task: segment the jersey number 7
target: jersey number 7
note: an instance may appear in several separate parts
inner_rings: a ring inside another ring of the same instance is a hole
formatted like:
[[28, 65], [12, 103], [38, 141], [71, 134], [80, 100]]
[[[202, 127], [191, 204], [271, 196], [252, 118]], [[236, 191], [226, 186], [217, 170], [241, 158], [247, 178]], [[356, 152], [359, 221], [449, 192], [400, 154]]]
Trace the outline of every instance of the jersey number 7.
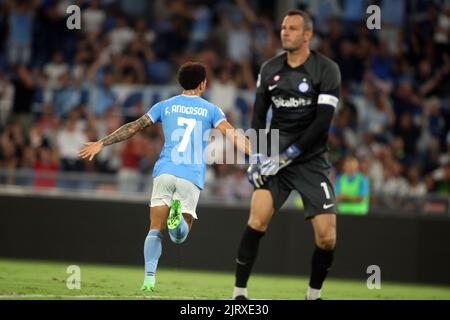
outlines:
[[196, 124], [196, 119], [192, 119], [180, 117], [177, 120], [177, 125], [181, 126], [185, 126], [186, 125], [187, 127], [184, 134], [180, 144], [177, 150], [179, 152], [184, 152], [186, 149], [192, 132]]

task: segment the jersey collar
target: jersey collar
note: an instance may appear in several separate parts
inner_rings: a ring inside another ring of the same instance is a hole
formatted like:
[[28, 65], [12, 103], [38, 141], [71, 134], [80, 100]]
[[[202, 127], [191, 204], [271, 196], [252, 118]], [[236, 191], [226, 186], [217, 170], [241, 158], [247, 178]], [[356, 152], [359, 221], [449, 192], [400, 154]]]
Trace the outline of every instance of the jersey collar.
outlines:
[[286, 51], [283, 55], [283, 58], [284, 66], [292, 70], [296, 70], [301, 68], [305, 66], [311, 58], [314, 53], [315, 53], [314, 51], [310, 49], [310, 53], [309, 55], [303, 64], [299, 66], [294, 68], [290, 66], [287, 62], [287, 53]]

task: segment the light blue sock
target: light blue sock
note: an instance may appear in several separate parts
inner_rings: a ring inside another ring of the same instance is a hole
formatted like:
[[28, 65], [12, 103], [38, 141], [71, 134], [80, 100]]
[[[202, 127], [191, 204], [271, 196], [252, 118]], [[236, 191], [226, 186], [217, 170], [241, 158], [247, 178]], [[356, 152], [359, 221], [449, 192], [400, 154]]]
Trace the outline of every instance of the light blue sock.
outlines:
[[176, 228], [168, 231], [171, 241], [177, 244], [179, 244], [183, 243], [186, 239], [189, 233], [189, 227], [183, 216], [182, 216], [180, 225]]
[[162, 250], [162, 242], [163, 234], [158, 230], [150, 230], [145, 240], [144, 247], [145, 268], [145, 272], [146, 276], [154, 276], [157, 268], [159, 258], [160, 258]]

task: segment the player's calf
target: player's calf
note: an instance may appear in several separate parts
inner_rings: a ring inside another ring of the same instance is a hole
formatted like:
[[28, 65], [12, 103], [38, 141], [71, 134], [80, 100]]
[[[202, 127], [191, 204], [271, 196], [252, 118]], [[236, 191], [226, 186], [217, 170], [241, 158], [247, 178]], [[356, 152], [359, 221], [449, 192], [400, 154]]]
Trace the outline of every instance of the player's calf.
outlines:
[[146, 291], [151, 291], [154, 289], [156, 280], [155, 275], [159, 259], [161, 255], [162, 249], [162, 242], [163, 234], [158, 230], [150, 230], [148, 234], [144, 243], [145, 272], [145, 276], [143, 286], [142, 284], [141, 290]]
[[248, 298], [247, 287], [247, 283], [251, 273], [252, 268], [258, 252], [259, 243], [261, 239], [265, 233], [260, 231], [256, 230], [249, 226], [247, 226], [240, 243], [238, 254], [236, 261], [236, 272], [235, 287], [233, 291], [232, 298], [235, 299], [241, 299]]
[[307, 300], [316, 300], [320, 299], [322, 286], [332, 265], [336, 243], [336, 230], [335, 215], [319, 215], [321, 216], [316, 216], [312, 222], [314, 227], [316, 247], [313, 254], [311, 264], [311, 273], [309, 287], [307, 293]]
[[174, 200], [172, 203], [167, 221], [168, 231], [171, 241], [177, 244], [181, 244], [186, 240], [189, 233], [189, 225], [186, 221], [182, 213], [182, 205], [180, 200]]

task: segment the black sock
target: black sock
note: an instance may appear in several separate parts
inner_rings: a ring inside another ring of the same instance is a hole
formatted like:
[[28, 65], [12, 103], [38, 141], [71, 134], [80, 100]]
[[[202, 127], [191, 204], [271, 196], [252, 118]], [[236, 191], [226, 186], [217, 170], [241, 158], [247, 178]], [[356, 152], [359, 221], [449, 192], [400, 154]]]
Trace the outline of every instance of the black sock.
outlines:
[[261, 232], [253, 229], [249, 226], [247, 226], [242, 237], [238, 252], [238, 256], [236, 262], [236, 278], [235, 285], [236, 287], [245, 288], [247, 287], [247, 283], [251, 273], [252, 267], [256, 258], [259, 245], [260, 239], [264, 236], [265, 232]]
[[311, 288], [320, 290], [331, 266], [333, 261], [334, 250], [323, 250], [316, 246], [315, 250], [312, 257], [312, 268], [310, 280], [309, 285]]

